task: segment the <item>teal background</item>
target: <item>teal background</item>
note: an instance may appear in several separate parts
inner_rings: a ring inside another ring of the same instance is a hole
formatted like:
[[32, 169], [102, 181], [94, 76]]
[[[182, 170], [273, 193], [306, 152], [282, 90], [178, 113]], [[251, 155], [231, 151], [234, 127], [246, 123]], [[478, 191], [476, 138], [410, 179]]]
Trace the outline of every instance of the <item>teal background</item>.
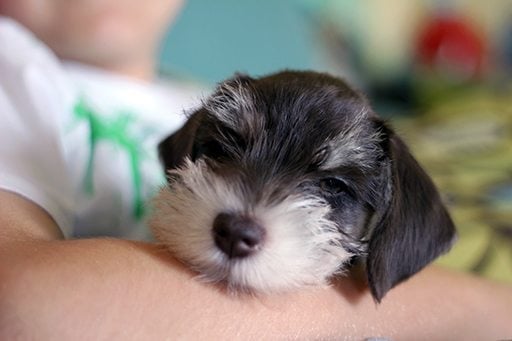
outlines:
[[317, 41], [305, 4], [299, 1], [286, 0], [272, 1], [267, 0], [255, 1], [221, 0], [217, 1], [189, 0], [162, 44], [161, 67], [163, 73], [191, 78], [208, 83], [215, 83], [237, 72], [245, 72], [255, 76], [285, 68], [300, 69], [323, 69], [320, 50], [314, 41]]

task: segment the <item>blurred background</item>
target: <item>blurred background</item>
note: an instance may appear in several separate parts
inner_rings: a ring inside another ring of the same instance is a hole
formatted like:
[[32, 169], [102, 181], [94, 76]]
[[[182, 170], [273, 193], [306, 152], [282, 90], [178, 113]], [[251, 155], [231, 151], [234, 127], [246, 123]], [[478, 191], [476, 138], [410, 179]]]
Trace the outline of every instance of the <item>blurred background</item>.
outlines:
[[378, 0], [366, 1], [344, 0], [246, 0], [220, 0], [212, 1], [188, 0], [176, 24], [167, 36], [161, 50], [161, 71], [163, 75], [211, 86], [238, 71], [257, 76], [284, 68], [326, 71], [344, 78], [367, 93], [379, 114], [390, 119], [438, 185], [451, 211], [459, 231], [459, 241], [450, 253], [438, 260], [442, 264], [512, 283], [512, 0], [462, 0], [442, 1]]

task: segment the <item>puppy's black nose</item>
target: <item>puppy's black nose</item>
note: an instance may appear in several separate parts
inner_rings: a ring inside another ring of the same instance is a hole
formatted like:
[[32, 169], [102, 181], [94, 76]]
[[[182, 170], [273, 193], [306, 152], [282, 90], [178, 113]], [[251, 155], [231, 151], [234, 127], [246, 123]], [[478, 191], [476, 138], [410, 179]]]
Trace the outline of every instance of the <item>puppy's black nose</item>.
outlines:
[[214, 219], [212, 231], [215, 243], [219, 249], [223, 251], [229, 258], [243, 258], [252, 254], [257, 251], [263, 242], [265, 231], [262, 226], [253, 219], [249, 217], [232, 213], [221, 213]]

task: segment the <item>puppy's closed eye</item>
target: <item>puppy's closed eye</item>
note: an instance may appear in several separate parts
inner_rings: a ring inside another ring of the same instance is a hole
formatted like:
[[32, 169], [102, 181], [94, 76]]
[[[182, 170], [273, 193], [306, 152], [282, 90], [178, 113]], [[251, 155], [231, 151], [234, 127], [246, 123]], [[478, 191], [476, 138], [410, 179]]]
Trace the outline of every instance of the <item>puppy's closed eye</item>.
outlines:
[[214, 139], [211, 139], [194, 145], [191, 156], [191, 160], [194, 161], [202, 157], [207, 157], [216, 160], [220, 160], [229, 157], [228, 151], [226, 149], [221, 143]]
[[339, 178], [333, 177], [322, 178], [319, 182], [319, 186], [324, 193], [329, 196], [334, 196], [342, 194], [347, 194], [355, 198], [356, 194], [352, 188], [343, 180]]
[[206, 129], [199, 129], [196, 139], [192, 147], [191, 156], [192, 162], [202, 157], [205, 157], [214, 161], [226, 161], [240, 155], [240, 154], [245, 148], [246, 143], [240, 135], [232, 129], [223, 125], [215, 124], [217, 125], [212, 125], [212, 128]]
[[[432, 181], [414, 159], [403, 142], [390, 127], [375, 115], [364, 98], [341, 80], [325, 74], [286, 71], [257, 79], [241, 75], [222, 83], [200, 109], [193, 112], [184, 127], [161, 143], [159, 149], [165, 170], [171, 174], [169, 184], [157, 197], [151, 225], [156, 237], [168, 246], [172, 253], [198, 271], [205, 280], [226, 283], [231, 289], [263, 292], [287, 290], [301, 286], [325, 284], [330, 278], [342, 274], [351, 259], [358, 258], [366, 262], [369, 288], [378, 302], [392, 287], [411, 276], [451, 246], [455, 235], [454, 226]], [[256, 230], [261, 237], [256, 244], [247, 242], [247, 236], [253, 236]], [[220, 235], [219, 221], [223, 221]]]

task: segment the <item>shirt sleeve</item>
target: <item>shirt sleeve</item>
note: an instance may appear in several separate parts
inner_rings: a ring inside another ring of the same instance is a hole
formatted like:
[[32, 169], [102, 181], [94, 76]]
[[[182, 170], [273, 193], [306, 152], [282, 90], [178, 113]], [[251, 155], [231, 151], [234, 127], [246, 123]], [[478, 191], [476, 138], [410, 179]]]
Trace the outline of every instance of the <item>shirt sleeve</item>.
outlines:
[[69, 114], [73, 99], [70, 83], [66, 78], [59, 61], [49, 49], [20, 25], [9, 19], [0, 17], [0, 188], [17, 193], [34, 202], [50, 214], [66, 236], [70, 235], [73, 212], [75, 208], [72, 186], [67, 169], [64, 147], [64, 123]]

